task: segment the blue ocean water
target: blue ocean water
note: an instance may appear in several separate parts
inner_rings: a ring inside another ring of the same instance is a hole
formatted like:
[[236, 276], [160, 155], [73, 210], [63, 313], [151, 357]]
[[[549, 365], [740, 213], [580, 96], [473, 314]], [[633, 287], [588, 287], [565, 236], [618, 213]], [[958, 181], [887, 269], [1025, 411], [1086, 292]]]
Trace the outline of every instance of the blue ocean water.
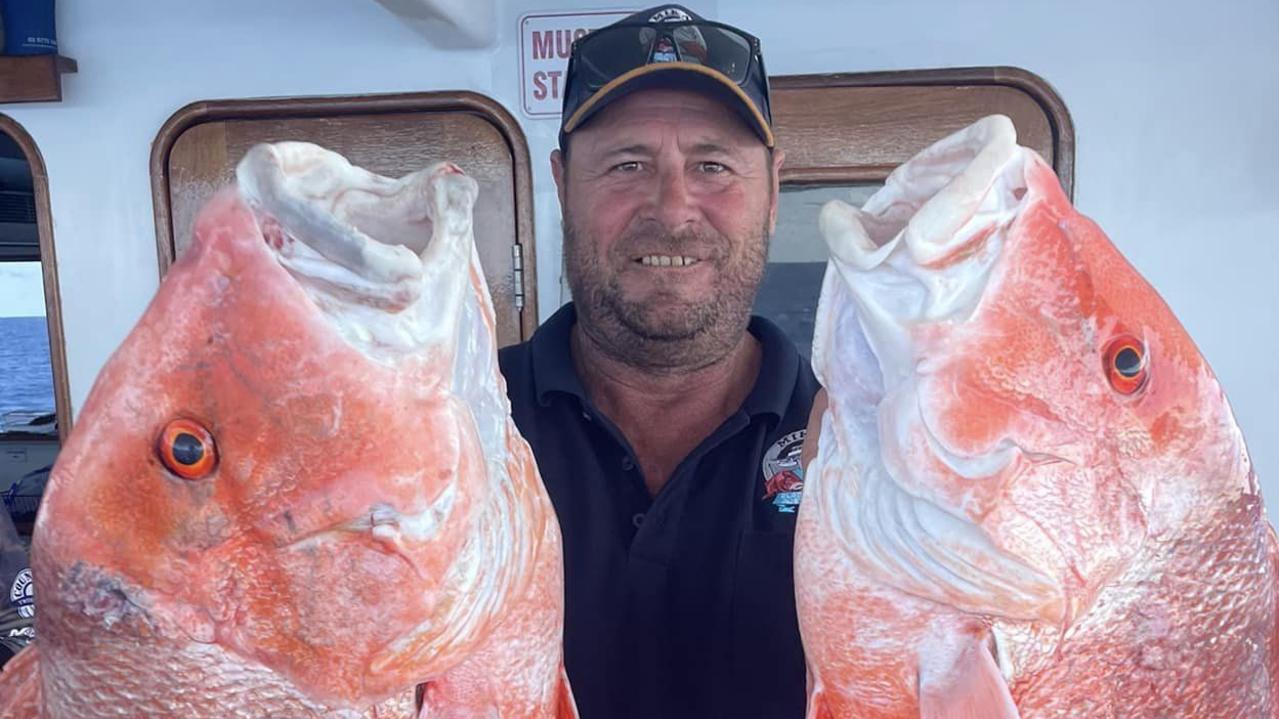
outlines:
[[55, 406], [46, 321], [44, 317], [0, 317], [0, 414], [13, 410], [27, 410], [54, 411]]

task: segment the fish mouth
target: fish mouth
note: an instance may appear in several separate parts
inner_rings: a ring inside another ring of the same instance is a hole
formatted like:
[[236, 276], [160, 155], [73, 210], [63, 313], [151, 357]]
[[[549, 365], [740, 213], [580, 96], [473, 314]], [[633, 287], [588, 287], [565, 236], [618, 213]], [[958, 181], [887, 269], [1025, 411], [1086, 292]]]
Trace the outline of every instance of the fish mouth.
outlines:
[[832, 253], [822, 291], [813, 348], [813, 369], [831, 393], [816, 463], [853, 468], [851, 479], [821, 483], [816, 492], [821, 510], [851, 556], [882, 581], [905, 592], [967, 611], [1021, 620], [1064, 621], [1070, 614], [1064, 587], [1050, 571], [995, 542], [981, 525], [991, 497], [1031, 466], [1073, 462], [1066, 456], [999, 437], [975, 453], [956, 450], [927, 409], [929, 393], [948, 391], [933, 379], [936, 360], [922, 353], [925, 338], [934, 346], [937, 332], [967, 322], [978, 308], [1003, 250], [1006, 230], [1021, 212], [1028, 188], [1024, 178], [1025, 149], [1018, 147], [1010, 119], [993, 115], [933, 145], [902, 166], [860, 210], [835, 200], [822, 209], [819, 225]]
[[923, 323], [964, 322], [978, 306], [1003, 247], [1004, 231], [1020, 214], [1027, 187], [1022, 172], [1024, 149], [1017, 146], [1015, 132], [1009, 118], [993, 115], [934, 145], [894, 171], [882, 188], [859, 209], [836, 199], [824, 205], [818, 221], [831, 253], [834, 267], [860, 309], [860, 322], [890, 385], [904, 381], [922, 360], [913, 353], [911, 330]]
[[472, 212], [479, 185], [452, 163], [442, 162], [397, 179], [386, 178], [353, 165], [340, 155], [308, 142], [283, 142], [253, 146], [237, 166], [236, 179], [240, 194], [253, 211], [267, 247], [350, 342], [372, 355], [416, 350], [451, 336], [469, 277], [468, 270], [473, 255]]

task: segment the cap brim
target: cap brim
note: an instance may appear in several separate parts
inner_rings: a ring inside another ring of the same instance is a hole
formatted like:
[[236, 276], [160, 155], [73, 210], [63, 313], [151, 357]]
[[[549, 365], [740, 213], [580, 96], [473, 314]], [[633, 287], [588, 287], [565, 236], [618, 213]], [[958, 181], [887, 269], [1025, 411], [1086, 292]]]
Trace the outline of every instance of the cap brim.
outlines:
[[631, 92], [659, 85], [654, 76], [660, 73], [677, 73], [714, 89], [728, 92], [740, 107], [739, 111], [770, 149], [774, 146], [774, 138], [771, 128], [756, 106], [741, 88], [720, 72], [696, 63], [679, 61], [643, 65], [618, 76], [591, 95], [563, 124], [562, 133], [568, 135], [609, 103]]

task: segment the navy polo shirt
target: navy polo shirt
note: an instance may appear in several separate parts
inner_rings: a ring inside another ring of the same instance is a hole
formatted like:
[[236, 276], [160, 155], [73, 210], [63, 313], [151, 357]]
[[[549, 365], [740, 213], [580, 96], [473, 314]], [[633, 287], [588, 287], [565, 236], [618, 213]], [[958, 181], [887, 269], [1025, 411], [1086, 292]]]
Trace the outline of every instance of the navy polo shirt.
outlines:
[[817, 380], [790, 340], [770, 321], [753, 316], [748, 327], [763, 347], [760, 373], [743, 405], [684, 459], [656, 498], [650, 498], [633, 451], [618, 429], [588, 398], [570, 357], [570, 331], [577, 317], [571, 303], [557, 311], [526, 343], [502, 349], [499, 355], [516, 425], [530, 444], [559, 520], [564, 545], [566, 590], [565, 661], [582, 719], [756, 717], [803, 719], [805, 712], [806, 677], [792, 582], [793, 531], [803, 483], [799, 455]]

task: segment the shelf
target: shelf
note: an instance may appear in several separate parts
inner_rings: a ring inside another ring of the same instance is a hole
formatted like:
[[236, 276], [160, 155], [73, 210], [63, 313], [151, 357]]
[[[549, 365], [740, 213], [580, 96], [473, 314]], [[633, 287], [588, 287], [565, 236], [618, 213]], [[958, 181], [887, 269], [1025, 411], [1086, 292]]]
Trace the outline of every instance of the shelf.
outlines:
[[78, 72], [76, 60], [58, 55], [33, 55], [29, 56], [0, 56], [0, 104], [26, 102], [57, 102], [62, 100], [61, 74]]

